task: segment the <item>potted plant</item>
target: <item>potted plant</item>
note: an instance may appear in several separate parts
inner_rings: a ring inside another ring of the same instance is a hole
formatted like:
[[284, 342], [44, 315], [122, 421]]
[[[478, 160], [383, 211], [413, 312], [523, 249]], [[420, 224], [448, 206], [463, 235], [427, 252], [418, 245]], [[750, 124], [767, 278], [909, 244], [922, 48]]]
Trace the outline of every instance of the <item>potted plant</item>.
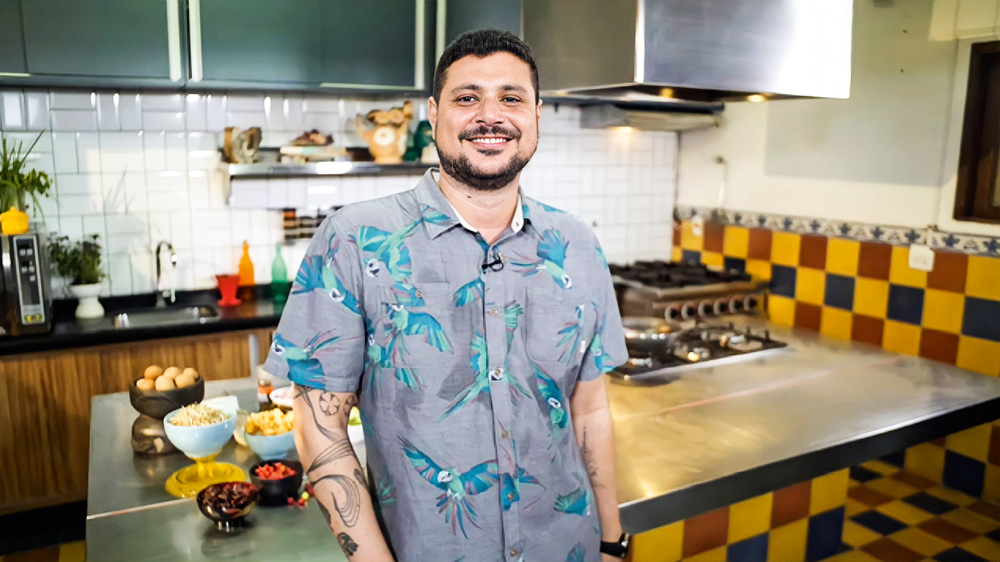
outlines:
[[69, 282], [69, 290], [79, 301], [75, 316], [80, 319], [103, 318], [104, 310], [98, 299], [105, 274], [101, 266], [101, 246], [98, 241], [98, 235], [92, 234], [72, 243], [67, 236], [54, 236], [49, 240], [48, 249], [51, 263], [58, 274]]
[[[28, 156], [44, 133], [40, 133], [25, 151], [22, 143], [9, 142], [5, 138], [0, 145], [0, 212], [7, 212], [5, 224], [18, 224], [16, 230], [20, 230], [27, 220], [25, 213], [28, 209], [27, 201], [30, 199], [32, 205], [40, 212], [39, 197], [47, 197], [51, 188], [51, 180], [45, 172], [27, 169]], [[23, 232], [17, 232], [12, 228], [9, 233], [14, 234]], [[3, 232], [8, 233], [6, 226]]]

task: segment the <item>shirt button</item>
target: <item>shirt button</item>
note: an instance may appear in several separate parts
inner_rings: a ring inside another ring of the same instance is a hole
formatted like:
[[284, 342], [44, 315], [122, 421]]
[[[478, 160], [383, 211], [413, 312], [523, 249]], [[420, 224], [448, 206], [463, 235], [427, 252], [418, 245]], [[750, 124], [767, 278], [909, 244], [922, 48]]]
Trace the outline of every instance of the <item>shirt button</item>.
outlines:
[[509, 432], [508, 434], [507, 430], [502, 430], [502, 438], [504, 439], [508, 439], [509, 437]]
[[503, 377], [503, 369], [501, 368], [497, 368], [491, 373], [490, 378], [495, 381], [500, 381]]
[[422, 291], [418, 289], [415, 293], [416, 297], [421, 298], [422, 296]]
[[517, 549], [511, 548], [509, 552], [511, 557], [516, 557], [518, 553]]
[[494, 308], [492, 310], [491, 308], [490, 314], [497, 316], [499, 313], [498, 309]]
[[507, 495], [507, 500], [509, 501], [513, 501], [514, 497], [514, 493], [513, 492], [509, 492]]

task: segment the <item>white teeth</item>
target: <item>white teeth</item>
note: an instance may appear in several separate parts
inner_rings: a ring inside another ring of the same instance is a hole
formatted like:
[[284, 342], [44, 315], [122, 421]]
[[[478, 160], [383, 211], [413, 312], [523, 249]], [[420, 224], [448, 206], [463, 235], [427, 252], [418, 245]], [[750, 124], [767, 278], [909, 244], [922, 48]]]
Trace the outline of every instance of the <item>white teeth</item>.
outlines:
[[474, 139], [471, 139], [475, 142], [489, 144], [500, 144], [505, 142], [509, 139], [497, 138], [478, 138]]

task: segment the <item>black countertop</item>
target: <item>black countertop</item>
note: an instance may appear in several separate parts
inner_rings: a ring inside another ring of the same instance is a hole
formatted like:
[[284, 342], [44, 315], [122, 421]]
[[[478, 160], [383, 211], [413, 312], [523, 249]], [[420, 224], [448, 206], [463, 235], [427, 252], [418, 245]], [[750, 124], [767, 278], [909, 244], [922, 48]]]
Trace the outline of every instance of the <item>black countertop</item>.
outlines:
[[49, 334], [13, 337], [0, 337], [0, 356], [60, 350], [110, 344], [142, 341], [262, 328], [276, 327], [284, 305], [273, 303], [269, 287], [259, 286], [255, 292], [255, 299], [246, 301], [235, 307], [224, 308], [217, 305], [218, 291], [214, 289], [196, 291], [178, 292], [176, 302], [170, 307], [199, 306], [210, 306], [219, 311], [219, 320], [200, 324], [191, 323], [139, 328], [115, 329], [112, 318], [122, 311], [149, 310], [155, 303], [155, 294], [150, 294], [104, 298], [100, 300], [105, 309], [104, 318], [87, 321], [79, 321], [75, 319], [76, 300], [56, 300], [53, 304], [53, 326]]

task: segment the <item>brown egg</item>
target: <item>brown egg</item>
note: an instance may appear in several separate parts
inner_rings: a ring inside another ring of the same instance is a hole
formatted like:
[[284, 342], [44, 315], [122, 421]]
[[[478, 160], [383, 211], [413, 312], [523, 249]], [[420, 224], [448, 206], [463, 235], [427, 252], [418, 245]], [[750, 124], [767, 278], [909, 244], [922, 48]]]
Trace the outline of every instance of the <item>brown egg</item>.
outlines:
[[178, 376], [173, 380], [178, 388], [182, 388], [194, 385], [196, 382], [195, 378], [188, 373], [185, 372]]
[[191, 367], [190, 367], [183, 369], [183, 374], [188, 375], [190, 375], [195, 381], [199, 379], [200, 375], [197, 370]]
[[150, 380], [154, 380], [158, 377], [164, 373], [163, 368], [157, 365], [149, 365], [145, 370], [143, 375], [145, 379]]
[[174, 366], [170, 366], [163, 372], [163, 376], [164, 376], [170, 379], [174, 379], [183, 372], [180, 368]]
[[155, 389], [159, 391], [163, 391], [175, 389], [176, 387], [175, 381], [164, 374], [156, 379], [155, 384]]
[[155, 384], [154, 380], [143, 378], [136, 381], [136, 387], [144, 391], [150, 391], [155, 389]]

